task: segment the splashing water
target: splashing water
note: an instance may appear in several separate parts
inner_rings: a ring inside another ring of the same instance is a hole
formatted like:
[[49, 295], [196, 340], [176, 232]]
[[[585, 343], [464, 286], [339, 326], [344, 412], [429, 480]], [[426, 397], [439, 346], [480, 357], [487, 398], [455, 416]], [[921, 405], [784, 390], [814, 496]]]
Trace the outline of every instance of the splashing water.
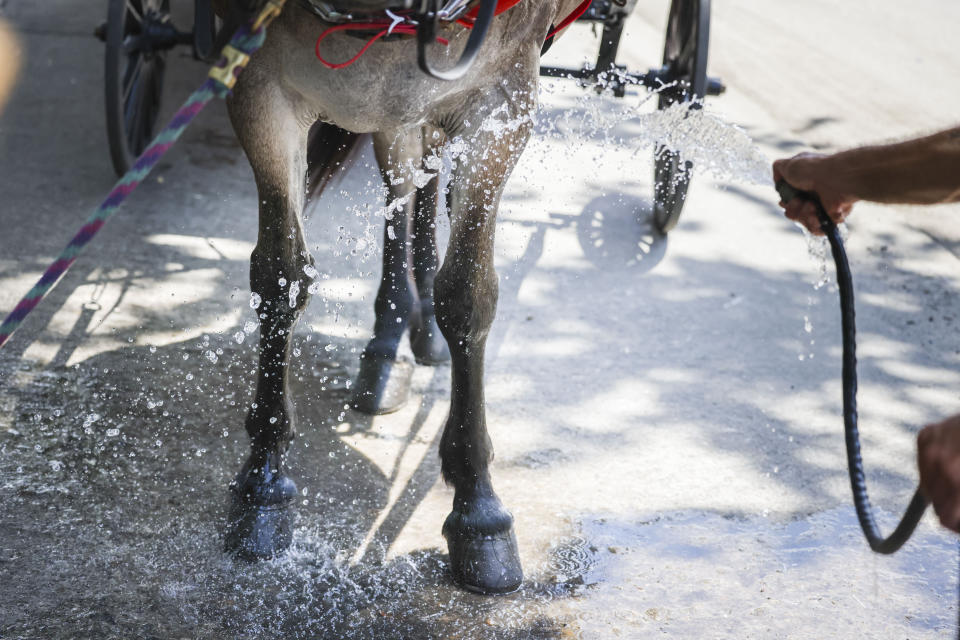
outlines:
[[771, 163], [743, 129], [714, 114], [700, 102], [675, 103], [663, 109], [649, 110], [649, 103], [658, 97], [658, 92], [649, 92], [637, 105], [619, 101], [615, 106], [588, 94], [577, 97], [575, 108], [566, 109], [556, 117], [538, 122], [538, 133], [574, 144], [583, 144], [601, 137], [604, 148], [631, 148], [635, 155], [644, 150], [662, 148], [678, 154], [681, 159], [693, 163], [693, 172], [742, 183], [766, 186], [772, 186]]
[[[387, 486], [379, 471], [338, 438], [326, 439], [324, 427], [343, 427], [348, 372], [338, 369], [327, 396], [312, 399], [302, 413], [306, 425], [300, 446], [309, 446], [317, 459], [331, 460], [332, 479], [303, 480], [303, 512], [291, 552], [282, 559], [254, 566], [236, 565], [222, 553], [210, 504], [218, 504], [247, 442], [240, 426], [243, 408], [250, 406], [252, 389], [237, 386], [253, 372], [253, 346], [244, 339], [260, 326], [250, 319], [220, 349], [206, 337], [193, 351], [189, 366], [205, 369], [184, 373], [188, 354], [155, 353], [140, 360], [157, 396], [140, 393], [128, 407], [107, 406], [87, 394], [83, 381], [65, 378], [66, 399], [76, 410], [79, 424], [57, 415], [39, 451], [18, 453], [16, 464], [28, 473], [6, 472], [16, 458], [0, 454], [0, 475], [19, 509], [43, 514], [56, 506], [61, 514], [42, 542], [57, 555], [45, 574], [32, 572], [31, 585], [57, 594], [60, 583], [85, 587], [62, 592], [63, 611], [50, 615], [74, 624], [73, 631], [92, 629], [133, 637], [153, 634], [199, 637], [374, 637], [418, 637], [441, 629], [458, 638], [541, 637], [568, 632], [546, 617], [550, 606], [571, 597], [570, 609], [577, 609], [576, 597], [591, 585], [599, 554], [583, 536], [564, 541], [550, 551], [545, 566], [533, 567], [530, 581], [519, 594], [503, 599], [478, 599], [447, 584], [443, 554], [432, 548], [391, 559], [351, 565], [343, 556], [370, 525], [371, 511], [381, 507]], [[682, 105], [646, 114], [637, 105], [611, 109], [592, 95], [583, 97], [581, 106], [549, 119], [533, 114], [510, 118], [503, 109], [482, 120], [481, 131], [501, 136], [529, 124], [536, 134], [571, 144], [588, 144], [580, 138], [601, 137], [604, 145], [635, 153], [662, 145], [694, 163], [695, 171], [750, 184], [769, 185], [769, 162], [743, 131], [705, 110]], [[361, 232], [342, 227], [335, 246], [352, 266], [379, 259], [380, 228], [411, 200], [409, 195], [379, 206], [356, 202], [350, 211], [359, 219]], [[470, 153], [469, 139], [455, 138], [424, 160], [425, 169], [411, 175], [416, 186], [447, 179], [454, 168], [484, 159]], [[310, 294], [321, 294], [331, 275], [308, 265], [303, 268]], [[117, 392], [92, 367], [88, 374], [102, 399]], [[293, 308], [302, 283], [294, 278], [288, 287], [289, 303]], [[252, 292], [248, 305], [258, 314], [264, 300]], [[382, 185], [369, 182], [367, 196], [383, 197]], [[608, 620], [599, 612], [589, 612], [605, 633]], [[30, 620], [13, 619], [11, 630], [29, 629]], [[28, 600], [35, 611], [43, 611], [42, 597]], [[57, 490], [74, 494], [70, 501], [55, 499]], [[316, 349], [322, 355], [338, 348], [328, 343]], [[2, 556], [3, 563], [23, 562], [21, 556]], [[170, 371], [150, 370], [159, 362]], [[370, 277], [358, 266], [356, 276]], [[128, 398], [138, 392], [121, 388]], [[205, 374], [216, 367], [220, 377]]]
[[[651, 112], [642, 110], [645, 104], [658, 95], [652, 91], [638, 105], [604, 109], [604, 103], [589, 96], [581, 96], [579, 109], [567, 111], [553, 121], [540, 123], [540, 130], [547, 136], [566, 137], [563, 130], [567, 129], [583, 140], [601, 137], [605, 146], [632, 148], [634, 157], [644, 150], [657, 149], [661, 152], [668, 150], [677, 154], [681, 161], [691, 162], [693, 173], [742, 184], [772, 187], [771, 161], [743, 129], [710, 112], [701, 102], [677, 103]], [[831, 255], [828, 241], [824, 237], [814, 236], [797, 222], [805, 237], [809, 253], [818, 270], [814, 285], [817, 290], [829, 282], [828, 262]], [[844, 241], [849, 233], [845, 224], [838, 227]], [[581, 110], [591, 114], [588, 118], [576, 115]], [[616, 135], [617, 130], [624, 130], [624, 135]]]
[[751, 184], [766, 186], [773, 185], [770, 173], [771, 162], [757, 147], [749, 136], [740, 128], [721, 119], [704, 108], [695, 108], [693, 103], [676, 103], [664, 109], [651, 113], [638, 114], [636, 124], [644, 133], [640, 139], [633, 138], [631, 143], [639, 145], [638, 149], [644, 146], [661, 146], [678, 154], [681, 159], [693, 163], [694, 171], [720, 178]]

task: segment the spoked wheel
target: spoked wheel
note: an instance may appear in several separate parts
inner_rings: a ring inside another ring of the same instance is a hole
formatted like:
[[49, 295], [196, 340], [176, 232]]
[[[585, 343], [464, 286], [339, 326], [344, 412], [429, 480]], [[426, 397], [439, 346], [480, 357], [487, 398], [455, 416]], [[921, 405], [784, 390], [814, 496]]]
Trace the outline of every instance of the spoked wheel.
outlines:
[[110, 0], [106, 32], [106, 57], [105, 74], [107, 127], [111, 156], [114, 168], [118, 175], [124, 174], [153, 138], [160, 110], [166, 62], [166, 47], [157, 48], [154, 33], [169, 28], [169, 0]]
[[[664, 109], [676, 103], [696, 101], [691, 108], [700, 108], [707, 89], [707, 57], [709, 41], [710, 0], [672, 0], [667, 27], [661, 80], [672, 85], [660, 92], [658, 99], [658, 109]], [[681, 214], [688, 189], [692, 164], [681, 159], [678, 154], [664, 147], [657, 147], [655, 151], [654, 222], [657, 229], [664, 235], [675, 227]]]

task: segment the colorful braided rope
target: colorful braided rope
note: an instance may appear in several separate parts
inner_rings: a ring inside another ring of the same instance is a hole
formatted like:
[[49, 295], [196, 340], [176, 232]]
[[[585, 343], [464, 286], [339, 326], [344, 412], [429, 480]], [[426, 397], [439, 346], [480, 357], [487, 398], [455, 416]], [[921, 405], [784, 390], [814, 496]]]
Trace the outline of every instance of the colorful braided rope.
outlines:
[[[107, 197], [91, 215], [54, 262], [50, 265], [36, 284], [21, 300], [0, 326], [0, 348], [4, 345], [32, 311], [56, 285], [76, 260], [81, 251], [86, 247], [125, 200], [147, 176], [205, 106], [216, 97], [225, 97], [231, 90], [219, 81], [209, 77], [204, 84], [190, 96], [165, 128], [142, 153], [128, 172], [121, 177]], [[251, 55], [262, 47], [266, 36], [264, 26], [252, 32], [249, 26], [242, 26], [234, 35], [230, 42], [231, 46], [243, 53]], [[217, 66], [222, 68], [228, 63], [224, 57]], [[243, 67], [239, 66], [234, 68], [234, 75], [238, 75]]]

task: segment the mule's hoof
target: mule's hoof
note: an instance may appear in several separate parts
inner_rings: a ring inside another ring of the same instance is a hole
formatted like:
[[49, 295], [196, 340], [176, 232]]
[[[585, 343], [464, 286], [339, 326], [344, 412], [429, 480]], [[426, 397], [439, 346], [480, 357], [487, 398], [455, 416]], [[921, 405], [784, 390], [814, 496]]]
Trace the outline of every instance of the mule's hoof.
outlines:
[[370, 415], [382, 415], [398, 411], [408, 400], [414, 367], [409, 361], [366, 356], [361, 358], [360, 370], [354, 385], [354, 391], [349, 403], [354, 410]]
[[261, 506], [235, 500], [230, 512], [225, 535], [225, 550], [243, 560], [254, 561], [272, 558], [283, 553], [291, 545], [293, 512], [292, 507], [284, 504]]
[[435, 316], [431, 315], [424, 320], [422, 328], [411, 327], [410, 334], [411, 349], [418, 365], [435, 366], [449, 361], [451, 356], [446, 340], [440, 331], [436, 321]]
[[455, 522], [459, 514], [451, 513], [444, 526], [443, 532], [448, 544], [452, 577], [458, 585], [470, 591], [482, 594], [504, 594], [516, 591], [522, 584], [523, 576], [515, 533], [512, 526], [500, 532], [484, 533], [459, 527]]

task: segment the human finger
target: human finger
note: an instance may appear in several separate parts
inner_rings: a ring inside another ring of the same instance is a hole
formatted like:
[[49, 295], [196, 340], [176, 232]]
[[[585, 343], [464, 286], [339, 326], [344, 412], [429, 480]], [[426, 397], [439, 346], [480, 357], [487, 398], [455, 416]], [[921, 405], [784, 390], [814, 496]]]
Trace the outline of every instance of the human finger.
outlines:
[[782, 168], [786, 161], [787, 160], [781, 159], [773, 162], [772, 168], [773, 176], [773, 181], [775, 185], [784, 179]]
[[938, 512], [944, 491], [945, 484], [943, 476], [942, 457], [943, 448], [940, 444], [940, 424], [932, 424], [924, 427], [917, 435], [917, 462], [920, 486], [921, 491]]
[[[960, 502], [957, 498], [955, 487], [953, 487], [954, 491], [937, 491], [937, 497], [933, 502], [935, 511], [942, 525], [947, 528], [956, 532], [960, 533]], [[939, 485], [945, 489], [950, 485], [947, 483]]]
[[808, 201], [801, 202], [798, 212], [798, 221], [806, 227], [809, 232], [815, 235], [820, 236], [824, 235], [819, 217], [815, 205]]

